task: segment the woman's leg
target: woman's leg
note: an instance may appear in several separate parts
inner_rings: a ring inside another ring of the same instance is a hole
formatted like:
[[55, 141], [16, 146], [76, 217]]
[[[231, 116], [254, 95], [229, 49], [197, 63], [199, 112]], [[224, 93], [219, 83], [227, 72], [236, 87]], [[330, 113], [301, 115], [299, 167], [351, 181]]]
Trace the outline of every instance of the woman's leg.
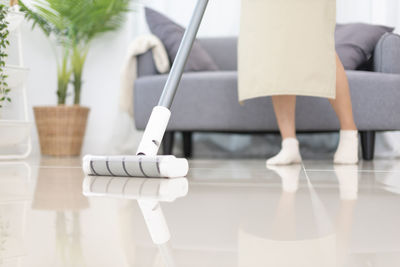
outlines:
[[350, 92], [348, 80], [343, 66], [338, 56], [336, 55], [337, 74], [336, 83], [336, 99], [329, 100], [338, 117], [341, 125], [341, 130], [357, 130], [354, 120]]
[[296, 96], [288, 96], [282, 95], [284, 96], [272, 96], [272, 100], [274, 108], [275, 114], [278, 124], [282, 139], [291, 138], [296, 138], [295, 123]]
[[334, 162], [340, 164], [354, 164], [358, 162], [358, 134], [356, 125], [354, 121], [351, 98], [349, 85], [347, 77], [343, 66], [338, 56], [336, 55], [337, 74], [336, 95], [336, 99], [330, 100], [331, 104], [337, 115], [339, 119], [341, 128], [340, 135], [340, 140], [339, 145], [334, 158]]
[[296, 96], [273, 96], [272, 100], [278, 124], [282, 138], [282, 148], [280, 152], [275, 156], [266, 161], [268, 165], [287, 165], [301, 162], [301, 158], [299, 150], [299, 146], [298, 142], [296, 138], [295, 121]]
[[[348, 81], [344, 68], [338, 56], [336, 55], [337, 76], [336, 91], [336, 99], [330, 101], [339, 119], [341, 127], [340, 138], [338, 149], [335, 155], [334, 162], [340, 164], [353, 164], [358, 162], [358, 135], [357, 128], [354, 121], [350, 92]], [[301, 159], [295, 132], [295, 116], [296, 96], [273, 96], [272, 99], [276, 116], [283, 141], [282, 144], [282, 149], [279, 154], [267, 161], [267, 164], [274, 165], [285, 165], [299, 162]]]

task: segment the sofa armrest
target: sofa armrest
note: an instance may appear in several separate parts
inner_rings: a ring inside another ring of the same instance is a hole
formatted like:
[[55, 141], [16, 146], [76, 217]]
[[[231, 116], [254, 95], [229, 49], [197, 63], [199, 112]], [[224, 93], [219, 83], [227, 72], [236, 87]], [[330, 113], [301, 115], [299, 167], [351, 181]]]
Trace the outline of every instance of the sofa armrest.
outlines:
[[393, 74], [364, 71], [346, 71], [349, 81], [353, 105], [354, 115], [359, 130], [374, 130], [378, 131], [399, 130], [400, 124], [400, 116], [397, 115], [400, 113], [400, 107], [398, 104], [398, 99], [400, 99], [400, 74]]
[[400, 36], [396, 34], [392, 33], [387, 33], [382, 36], [377, 45], [374, 52], [374, 71], [378, 72], [396, 74], [400, 74]]
[[156, 67], [155, 63], [153, 59], [153, 55], [151, 50], [150, 50], [145, 53], [137, 57], [137, 69], [138, 77], [149, 76], [155, 75], [159, 74]]

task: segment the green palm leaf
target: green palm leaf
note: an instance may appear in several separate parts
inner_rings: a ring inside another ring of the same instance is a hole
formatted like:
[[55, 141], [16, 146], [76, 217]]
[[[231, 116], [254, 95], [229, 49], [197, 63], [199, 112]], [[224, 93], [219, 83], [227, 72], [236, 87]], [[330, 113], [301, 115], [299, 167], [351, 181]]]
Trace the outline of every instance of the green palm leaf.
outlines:
[[[79, 105], [80, 99], [80, 94], [82, 83], [82, 75], [89, 47], [92, 40], [107, 32], [116, 30], [121, 27], [124, 22], [124, 14], [129, 11], [129, 5], [131, 0], [31, 0], [32, 8], [27, 7], [24, 3], [20, 1], [21, 9], [26, 15], [28, 19], [33, 21], [33, 27], [39, 26], [47, 36], [54, 35], [61, 46], [71, 51], [63, 54], [63, 59], [59, 66], [59, 97], [65, 95], [61, 92], [67, 88], [64, 83], [69, 79], [68, 65], [71, 64], [75, 96], [74, 103]], [[65, 62], [65, 55], [69, 54], [69, 60]]]

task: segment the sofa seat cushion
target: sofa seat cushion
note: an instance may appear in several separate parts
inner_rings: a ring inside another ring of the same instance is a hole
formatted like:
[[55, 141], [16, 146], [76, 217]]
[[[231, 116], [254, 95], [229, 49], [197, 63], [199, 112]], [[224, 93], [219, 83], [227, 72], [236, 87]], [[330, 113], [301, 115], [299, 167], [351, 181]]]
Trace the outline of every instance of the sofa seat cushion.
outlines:
[[[172, 115], [169, 129], [179, 131], [189, 131], [266, 132], [278, 130], [273, 108], [270, 97], [251, 99], [242, 106], [238, 103], [237, 86], [237, 71], [218, 71], [216, 72], [201, 72], [184, 74], [178, 91], [172, 107]], [[400, 97], [400, 75], [357, 71], [347, 71], [349, 79], [356, 122], [360, 130], [400, 130], [400, 106], [397, 101]], [[327, 99], [312, 97], [298, 97], [296, 124], [299, 131], [331, 131], [339, 129], [339, 122]], [[144, 129], [146, 125], [152, 109], [157, 104], [168, 76], [164, 75], [142, 77], [136, 80], [134, 96], [135, 121], [137, 129]]]

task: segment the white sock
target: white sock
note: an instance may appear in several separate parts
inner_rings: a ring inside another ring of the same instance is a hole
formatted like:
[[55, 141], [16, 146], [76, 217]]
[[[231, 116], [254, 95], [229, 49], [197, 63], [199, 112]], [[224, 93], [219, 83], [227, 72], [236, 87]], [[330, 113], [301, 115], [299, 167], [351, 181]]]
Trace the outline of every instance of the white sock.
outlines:
[[334, 163], [337, 164], [357, 164], [358, 162], [358, 143], [359, 145], [358, 136], [358, 131], [356, 130], [341, 130], [340, 133], [340, 138], [338, 147], [336, 152], [334, 156]]
[[280, 152], [275, 156], [267, 160], [267, 165], [288, 165], [296, 163], [300, 163], [302, 161], [299, 149], [299, 143], [297, 139], [295, 138], [287, 138], [282, 141], [282, 147]]
[[299, 163], [295, 165], [285, 166], [275, 166], [271, 165], [266, 167], [270, 170], [272, 170], [280, 176], [282, 180], [282, 189], [284, 192], [293, 193], [297, 191], [299, 186], [299, 182], [300, 174], [302, 167]]

